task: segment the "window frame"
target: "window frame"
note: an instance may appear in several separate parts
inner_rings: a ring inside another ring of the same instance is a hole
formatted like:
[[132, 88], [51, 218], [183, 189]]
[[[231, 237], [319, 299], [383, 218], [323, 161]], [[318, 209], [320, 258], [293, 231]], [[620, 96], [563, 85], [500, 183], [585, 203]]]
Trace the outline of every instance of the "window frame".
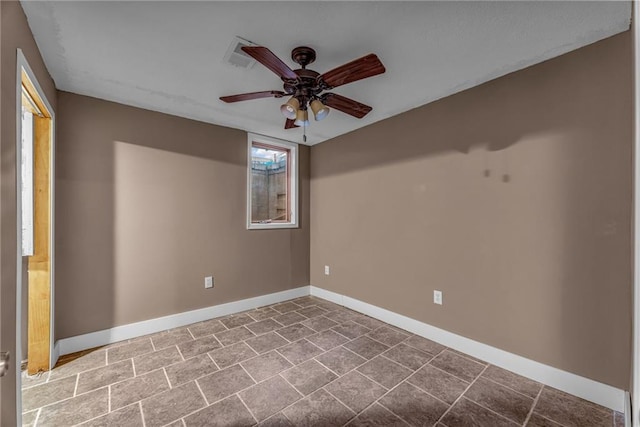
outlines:
[[[250, 133], [248, 133], [247, 146], [247, 214], [247, 230], [282, 229], [298, 228], [298, 144], [287, 141]], [[285, 222], [256, 223], [252, 222], [252, 150], [254, 143], [262, 145], [270, 146], [276, 149], [289, 150], [288, 162], [289, 166], [288, 171], [288, 182], [287, 184], [288, 192], [287, 196], [289, 201], [290, 215], [289, 221]]]

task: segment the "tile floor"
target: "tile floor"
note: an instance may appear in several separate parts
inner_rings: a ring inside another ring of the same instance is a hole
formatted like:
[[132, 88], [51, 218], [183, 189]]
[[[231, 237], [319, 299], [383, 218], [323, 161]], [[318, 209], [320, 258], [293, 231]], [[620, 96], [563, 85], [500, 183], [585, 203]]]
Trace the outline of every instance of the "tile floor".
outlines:
[[31, 426], [171, 426], [344, 426], [528, 426], [545, 427], [596, 426], [619, 427], [624, 425], [622, 415], [501, 369], [347, 309], [314, 297], [297, 299], [124, 342], [86, 352], [40, 377], [23, 377], [23, 424]]

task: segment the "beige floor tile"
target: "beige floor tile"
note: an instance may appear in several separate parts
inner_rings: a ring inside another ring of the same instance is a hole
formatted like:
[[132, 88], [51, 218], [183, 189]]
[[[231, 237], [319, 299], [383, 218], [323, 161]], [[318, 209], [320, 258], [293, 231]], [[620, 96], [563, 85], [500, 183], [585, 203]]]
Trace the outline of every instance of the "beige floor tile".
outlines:
[[409, 334], [401, 331], [395, 328], [385, 327], [387, 326], [382, 326], [366, 335], [390, 347], [398, 344], [404, 340], [409, 337]]
[[412, 335], [403, 342], [405, 344], [422, 351], [430, 354], [434, 356], [446, 349], [446, 347], [440, 344], [430, 340], [414, 335]]
[[25, 427], [31, 427], [33, 426], [35, 421], [38, 414], [38, 410], [34, 410], [34, 411], [27, 412], [22, 414], [22, 426]]
[[163, 332], [150, 336], [153, 343], [155, 350], [160, 350], [167, 347], [174, 346], [180, 343], [187, 341], [194, 340], [191, 334], [187, 328], [178, 328]]
[[362, 336], [344, 344], [344, 347], [363, 357], [367, 359], [371, 359], [389, 349], [388, 346], [365, 336]]
[[431, 360], [433, 356], [420, 350], [414, 348], [402, 343], [401, 343], [383, 353], [384, 356], [401, 364], [413, 370], [417, 370]]
[[168, 391], [170, 387], [165, 374], [161, 368], [156, 370], [110, 386], [111, 411], [163, 392]]
[[136, 341], [107, 349], [107, 361], [109, 365], [117, 362], [154, 351], [154, 349], [150, 337], [145, 339]]
[[476, 403], [520, 424], [524, 423], [534, 403], [533, 399], [484, 378], [478, 378], [471, 386], [465, 394], [466, 398]]
[[304, 325], [318, 332], [320, 332], [334, 327], [339, 325], [338, 323], [324, 316], [315, 317], [301, 322]]
[[244, 314], [239, 314], [230, 316], [226, 318], [220, 320], [223, 325], [229, 329], [236, 328], [247, 324], [255, 322], [255, 320], [247, 314], [243, 313]]
[[329, 351], [315, 358], [318, 361], [339, 375], [343, 375], [355, 368], [366, 362], [366, 360], [360, 356], [341, 346]]
[[172, 364], [180, 362], [183, 360], [176, 346], [175, 345], [155, 352], [140, 356], [133, 359], [136, 375], [140, 375]]
[[295, 387], [297, 391], [304, 395], [307, 395], [326, 385], [338, 377], [337, 375], [328, 370], [328, 369], [315, 360], [309, 360], [282, 373], [281, 376], [286, 379], [289, 383]]
[[518, 424], [491, 411], [467, 399], [462, 398], [455, 404], [442, 420], [445, 425], [459, 427], [489, 426], [496, 427], [516, 427]]
[[273, 351], [257, 357], [241, 362], [241, 364], [254, 380], [258, 382], [262, 381], [292, 367], [293, 365], [277, 352]]
[[245, 343], [249, 345], [252, 349], [261, 354], [286, 345], [290, 342], [281, 336], [274, 332], [270, 332], [265, 334], [252, 338], [246, 340]]
[[227, 329], [220, 321], [216, 319], [212, 319], [194, 324], [187, 327], [195, 339], [221, 332]]
[[149, 397], [141, 402], [146, 427], [156, 427], [163, 426], [200, 409], [205, 407], [206, 403], [195, 382], [190, 382], [177, 387], [165, 392]]
[[428, 363], [432, 365], [468, 382], [473, 381], [486, 367], [452, 352], [445, 350]]
[[144, 427], [140, 406], [138, 403], [131, 405], [109, 413], [81, 424], [79, 427], [114, 427], [112, 426], [140, 427]]
[[386, 390], [385, 388], [362, 375], [356, 371], [351, 371], [325, 387], [325, 390], [329, 392], [356, 413], [358, 413], [366, 408], [383, 395], [385, 394]]
[[347, 322], [342, 324], [331, 329], [350, 339], [354, 339], [370, 332], [371, 330], [365, 326], [352, 321]]
[[178, 344], [179, 351], [185, 359], [188, 359], [201, 354], [209, 352], [222, 347], [221, 343], [214, 337], [216, 336], [211, 335], [194, 340], [188, 341]]
[[77, 379], [76, 375], [39, 385], [23, 390], [22, 400], [23, 411], [27, 412], [55, 402], [61, 400], [73, 397]]
[[407, 381], [434, 396], [450, 404], [454, 403], [457, 398], [467, 389], [469, 383], [446, 372], [432, 366], [427, 365], [408, 378]]
[[222, 345], [226, 346], [245, 340], [254, 336], [255, 335], [245, 327], [242, 326], [237, 328], [217, 333], [215, 335]]
[[78, 380], [76, 393], [81, 394], [96, 389], [133, 377], [134, 375], [132, 360], [129, 359], [124, 361], [115, 363], [107, 366], [80, 373]]
[[607, 409], [603, 408], [579, 398], [549, 387], [545, 386], [534, 409], [534, 412], [568, 427], [587, 426], [599, 427], [600, 426], [611, 426], [613, 423], [613, 412]]
[[352, 421], [347, 425], [350, 427], [406, 427], [410, 425], [408, 424], [379, 404], [374, 404], [361, 413]]
[[290, 405], [301, 398], [300, 394], [280, 376], [275, 376], [250, 388], [239, 393], [240, 397], [258, 420], [262, 421]]
[[402, 419], [415, 426], [432, 425], [445, 413], [449, 406], [407, 382], [403, 382], [379, 400], [382, 405]]
[[100, 349], [81, 356], [81, 357], [56, 368], [51, 372], [49, 381], [72, 375], [75, 375], [81, 372], [101, 367], [106, 365], [106, 349]]
[[106, 387], [101, 389], [96, 390], [42, 408], [38, 421], [38, 426], [71, 426], [108, 413], [108, 390]]
[[382, 356], [378, 356], [359, 367], [357, 371], [387, 388], [390, 389], [394, 387], [407, 377], [412, 374], [411, 370], [402, 366], [395, 362]]
[[273, 317], [274, 320], [285, 326], [287, 326], [307, 320], [309, 320], [305, 316], [293, 311]]
[[233, 365], [233, 366], [198, 379], [197, 381], [208, 402], [212, 403], [251, 386], [256, 383], [240, 365]]
[[355, 414], [324, 390], [319, 390], [304, 399], [297, 402], [282, 412], [295, 426], [314, 427], [338, 426], [343, 425], [352, 418]]
[[485, 377], [510, 388], [516, 391], [526, 395], [532, 398], [536, 398], [542, 387], [542, 384], [498, 367], [490, 365], [483, 373], [481, 377]]
[[247, 408], [236, 395], [234, 395], [225, 399], [186, 417], [184, 420], [187, 427], [231, 427], [247, 427], [255, 425], [256, 421]]
[[207, 354], [202, 354], [186, 360], [166, 367], [164, 368], [172, 387], [188, 382], [212, 373], [219, 370], [217, 366]]
[[343, 344], [349, 341], [349, 339], [343, 336], [332, 330], [326, 330], [310, 336], [306, 338], [309, 341], [323, 350], [327, 351]]
[[315, 334], [315, 331], [307, 327], [300, 323], [297, 323], [280, 329], [276, 332], [288, 340], [292, 342], [308, 336]]
[[222, 369], [258, 355], [255, 351], [244, 342], [240, 342], [214, 351], [209, 353], [217, 365]]
[[293, 364], [296, 365], [314, 357], [324, 352], [324, 351], [307, 340], [305, 338], [280, 348], [277, 351]]
[[258, 335], [273, 331], [282, 327], [283, 325], [270, 318], [264, 320], [253, 323], [246, 325], [247, 329], [248, 329], [255, 334]]

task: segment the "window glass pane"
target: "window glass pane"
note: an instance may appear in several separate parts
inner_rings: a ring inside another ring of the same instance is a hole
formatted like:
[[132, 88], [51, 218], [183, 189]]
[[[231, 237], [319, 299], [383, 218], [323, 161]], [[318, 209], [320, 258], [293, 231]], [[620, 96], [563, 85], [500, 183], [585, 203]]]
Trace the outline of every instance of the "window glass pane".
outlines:
[[290, 222], [289, 194], [289, 150], [256, 143], [252, 143], [251, 152], [251, 223]]

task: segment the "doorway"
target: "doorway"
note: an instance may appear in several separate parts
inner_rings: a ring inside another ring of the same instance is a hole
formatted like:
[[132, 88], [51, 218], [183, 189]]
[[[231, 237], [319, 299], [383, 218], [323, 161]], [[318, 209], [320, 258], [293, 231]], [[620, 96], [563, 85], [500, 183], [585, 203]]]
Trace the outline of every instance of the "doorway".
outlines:
[[21, 353], [20, 361], [26, 362], [26, 369], [29, 376], [50, 370], [55, 363], [53, 327], [54, 253], [54, 172], [54, 113], [23, 54], [18, 49], [17, 68], [17, 143], [20, 171], [17, 175], [18, 207], [18, 237], [17, 324], [17, 351]]

